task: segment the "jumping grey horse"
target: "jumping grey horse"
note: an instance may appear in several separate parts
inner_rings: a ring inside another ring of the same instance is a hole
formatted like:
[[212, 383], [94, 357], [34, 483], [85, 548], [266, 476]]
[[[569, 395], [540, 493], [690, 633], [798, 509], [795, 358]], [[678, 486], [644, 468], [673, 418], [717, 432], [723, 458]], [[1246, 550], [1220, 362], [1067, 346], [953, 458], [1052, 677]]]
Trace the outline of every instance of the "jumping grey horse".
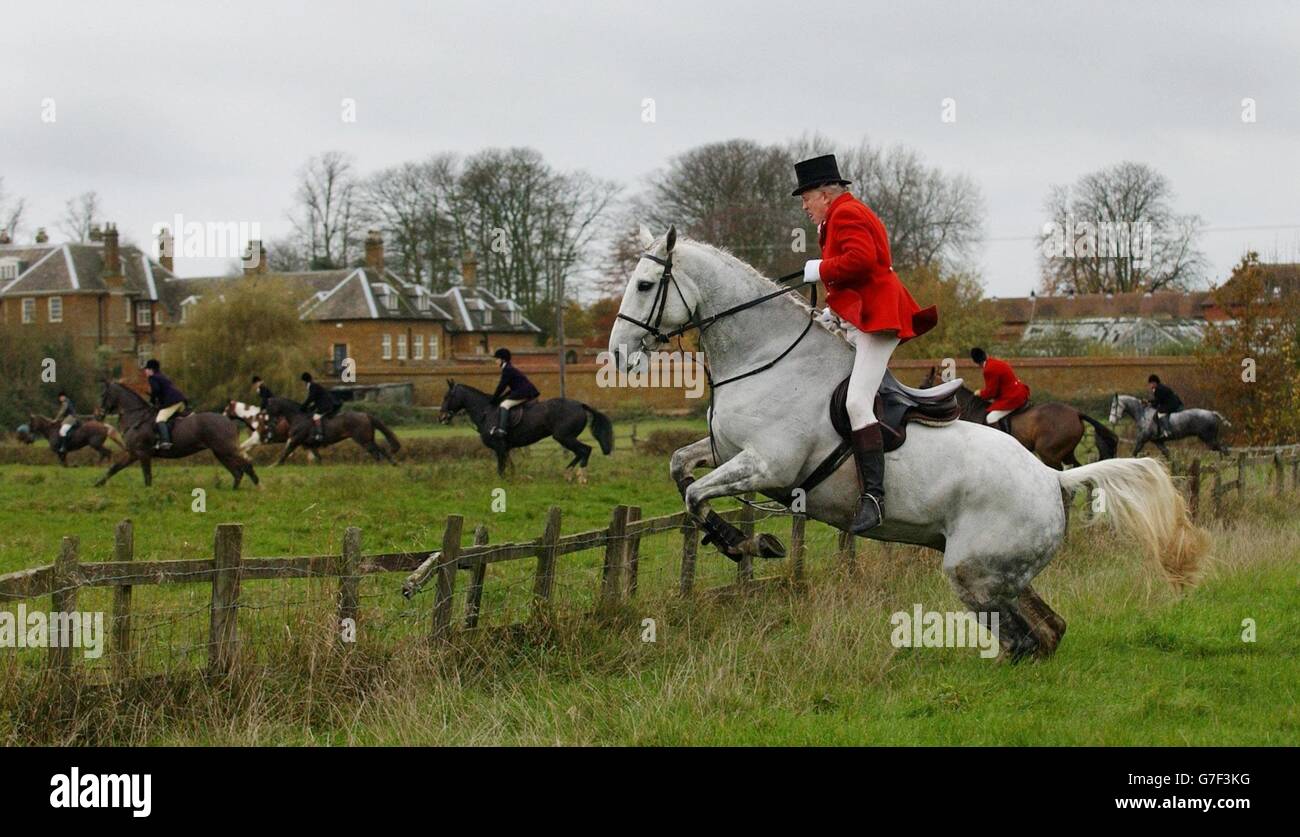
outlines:
[[1196, 435], [1209, 449], [1228, 454], [1229, 448], [1220, 441], [1220, 427], [1232, 426], [1223, 415], [1215, 411], [1203, 409], [1187, 409], [1167, 415], [1171, 435], [1166, 439], [1159, 438], [1156, 422], [1156, 410], [1145, 402], [1133, 396], [1116, 393], [1112, 400], [1109, 421], [1114, 425], [1126, 416], [1134, 421], [1137, 428], [1133, 454], [1137, 456], [1148, 441], [1152, 441], [1166, 458], [1171, 455], [1164, 442]]
[[[943, 569], [957, 595], [972, 611], [998, 613], [999, 639], [1011, 658], [1053, 653], [1066, 625], [1028, 586], [1062, 546], [1068, 520], [1062, 495], [1090, 483], [1105, 494], [1105, 509], [1117, 527], [1136, 536], [1174, 584], [1190, 583], [1210, 540], [1189, 520], [1184, 502], [1161, 463], [1150, 459], [1110, 459], [1059, 472], [1047, 467], [1009, 435], [986, 426], [957, 421], [943, 426], [910, 425], [906, 444], [885, 455], [885, 521], [867, 537], [930, 547], [943, 553]], [[780, 289], [736, 257], [703, 243], [677, 238], [674, 230], [656, 240], [642, 228], [643, 256], [629, 279], [609, 342], [610, 359], [625, 369], [636, 369], [670, 332], [708, 321], [699, 338], [715, 383], [779, 361], [760, 372], [715, 388], [710, 416], [713, 439], [703, 438], [674, 452], [669, 470], [682, 492], [687, 511], [707, 528], [712, 499], [755, 492], [787, 497], [841, 442], [827, 411], [832, 392], [852, 367], [854, 352], [842, 334], [816, 323], [807, 327], [813, 309], [789, 293], [711, 321], [707, 319]], [[852, 467], [841, 467], [801, 497], [806, 515], [847, 531], [860, 489]], [[784, 554], [770, 534], [734, 541], [718, 540], [728, 556]], [[699, 466], [714, 469], [696, 480], [691, 473]]]

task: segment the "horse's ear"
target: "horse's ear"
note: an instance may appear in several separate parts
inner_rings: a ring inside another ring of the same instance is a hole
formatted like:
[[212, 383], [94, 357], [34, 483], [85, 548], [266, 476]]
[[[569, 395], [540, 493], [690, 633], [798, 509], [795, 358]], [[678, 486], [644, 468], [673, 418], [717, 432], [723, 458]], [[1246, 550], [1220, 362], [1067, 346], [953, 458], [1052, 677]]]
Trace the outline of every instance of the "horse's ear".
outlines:
[[446, 378], [449, 390], [454, 388], [455, 384], [454, 380], [451, 378]]
[[638, 241], [642, 250], [647, 250], [654, 244], [654, 235], [646, 224], [640, 223], [638, 226]]
[[667, 246], [666, 248], [667, 254], [671, 254], [675, 245], [677, 236], [675, 228], [675, 225], [671, 225], [668, 232], [666, 242]]

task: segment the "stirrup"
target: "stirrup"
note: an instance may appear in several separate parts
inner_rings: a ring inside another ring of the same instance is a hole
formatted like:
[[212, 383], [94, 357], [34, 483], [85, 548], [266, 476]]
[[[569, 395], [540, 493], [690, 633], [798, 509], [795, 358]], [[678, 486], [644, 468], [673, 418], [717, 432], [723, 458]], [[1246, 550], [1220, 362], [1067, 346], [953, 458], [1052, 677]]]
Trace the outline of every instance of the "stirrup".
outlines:
[[[865, 491], [859, 496], [853, 520], [850, 526], [850, 532], [857, 534], [876, 528], [884, 522], [882, 500]], [[873, 505], [876, 513], [875, 522], [868, 525], [859, 526], [858, 521], [860, 515], [870, 511]], [[872, 505], [867, 505], [865, 500], [870, 500]]]

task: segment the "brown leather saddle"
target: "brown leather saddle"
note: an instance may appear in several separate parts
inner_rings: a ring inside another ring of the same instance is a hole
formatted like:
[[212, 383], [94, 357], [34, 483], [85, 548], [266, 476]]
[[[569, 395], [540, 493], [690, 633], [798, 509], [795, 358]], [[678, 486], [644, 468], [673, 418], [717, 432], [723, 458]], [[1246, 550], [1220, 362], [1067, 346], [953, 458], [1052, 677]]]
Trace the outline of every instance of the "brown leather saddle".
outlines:
[[514, 428], [521, 422], [526, 412], [536, 406], [537, 401], [536, 397], [525, 400], [522, 404], [511, 407], [508, 412], [507, 421], [507, 430]]

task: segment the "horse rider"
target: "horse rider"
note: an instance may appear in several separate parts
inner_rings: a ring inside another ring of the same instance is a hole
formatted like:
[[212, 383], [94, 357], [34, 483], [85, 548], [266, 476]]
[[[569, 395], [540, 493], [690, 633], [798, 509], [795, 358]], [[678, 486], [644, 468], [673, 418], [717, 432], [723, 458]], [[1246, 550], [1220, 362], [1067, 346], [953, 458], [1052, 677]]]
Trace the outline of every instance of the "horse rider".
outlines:
[[852, 182], [841, 177], [834, 155], [824, 155], [795, 163], [797, 186], [791, 195], [801, 198], [803, 210], [818, 227], [822, 258], [807, 261], [804, 272], [805, 283], [820, 281], [826, 286], [827, 309], [820, 318], [828, 324], [835, 314], [844, 321], [856, 352], [845, 405], [851, 422], [851, 443], [862, 491], [850, 529], [857, 535], [880, 524], [884, 518], [884, 458], [882, 433], [874, 411], [874, 401], [893, 351], [899, 344], [928, 331], [938, 323], [936, 307], [921, 309], [894, 272], [886, 228], [876, 214], [844, 188]]
[[1172, 431], [1169, 425], [1169, 415], [1184, 410], [1184, 405], [1178, 395], [1155, 374], [1151, 374], [1148, 378], [1148, 390], [1152, 394], [1148, 402], [1156, 411], [1156, 427], [1159, 439], [1168, 439], [1171, 435]]
[[971, 359], [982, 368], [985, 385], [976, 395], [983, 400], [991, 402], [985, 420], [987, 424], [994, 426], [1011, 435], [1009, 416], [1028, 402], [1030, 395], [1030, 388], [1019, 380], [1011, 366], [1005, 361], [988, 355], [982, 347], [973, 347], [970, 352]]
[[[491, 402], [499, 407], [497, 422], [489, 433], [494, 436], [503, 437], [507, 435], [509, 409], [539, 397], [540, 393], [530, 380], [511, 363], [512, 354], [507, 348], [501, 347], [496, 350], [493, 356], [500, 361], [501, 375], [498, 385], [491, 398]], [[498, 402], [503, 395], [507, 397]]]
[[306, 399], [301, 406], [302, 411], [312, 413], [313, 429], [312, 439], [316, 442], [324, 441], [323, 419], [331, 417], [338, 413], [342, 405], [338, 398], [328, 389], [318, 383], [314, 382], [309, 372], [303, 372], [300, 379], [307, 384], [308, 391]]
[[60, 403], [60, 407], [53, 420], [57, 422], [61, 422], [58, 434], [59, 439], [57, 451], [60, 455], [66, 453], [66, 444], [67, 436], [79, 421], [74, 403], [65, 391], [60, 391], [57, 396]]
[[266, 410], [269, 399], [274, 398], [274, 393], [266, 385], [260, 377], [256, 375], [252, 377], [252, 383], [256, 394], [260, 400], [261, 409]]
[[158, 440], [154, 447], [159, 450], [166, 450], [172, 448], [171, 432], [168, 421], [186, 406], [187, 398], [168, 377], [161, 373], [159, 360], [151, 359], [146, 362], [144, 372], [148, 380], [150, 392], [150, 403], [160, 408], [155, 418], [155, 424], [158, 434]]

